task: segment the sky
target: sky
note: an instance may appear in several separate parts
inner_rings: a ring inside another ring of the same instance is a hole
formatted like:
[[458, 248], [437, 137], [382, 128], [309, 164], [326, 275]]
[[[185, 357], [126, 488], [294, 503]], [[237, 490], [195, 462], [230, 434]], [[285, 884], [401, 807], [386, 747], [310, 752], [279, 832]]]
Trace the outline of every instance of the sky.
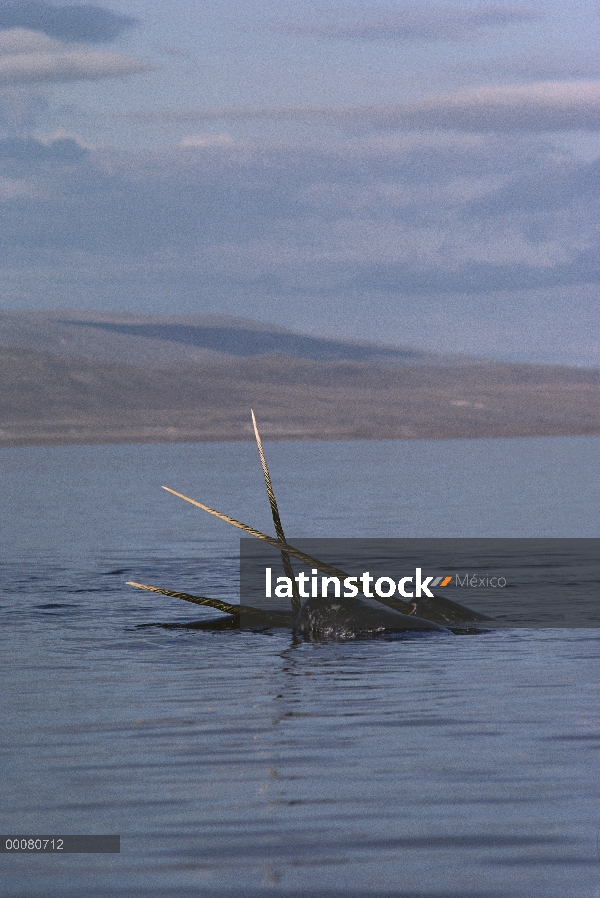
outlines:
[[589, 0], [534, 3], [417, 2], [312, 0], [301, 5], [283, 0], [137, 0], [101, 3], [0, 0], [0, 309], [9, 310], [69, 308], [167, 315], [217, 313], [246, 317], [317, 335], [369, 340], [511, 360], [599, 366], [600, 6]]

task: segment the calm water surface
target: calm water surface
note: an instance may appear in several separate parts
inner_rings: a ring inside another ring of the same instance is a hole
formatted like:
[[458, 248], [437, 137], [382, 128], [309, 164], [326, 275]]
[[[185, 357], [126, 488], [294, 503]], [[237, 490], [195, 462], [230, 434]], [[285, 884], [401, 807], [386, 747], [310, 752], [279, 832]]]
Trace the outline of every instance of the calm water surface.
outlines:
[[[184, 626], [214, 614], [181, 602], [128, 589], [127, 578], [229, 599], [237, 592], [238, 533], [160, 490], [162, 482], [270, 533], [272, 526], [255, 449], [251, 444], [0, 449], [2, 478], [1, 543], [2, 792], [0, 833], [121, 833], [121, 855], [0, 856], [1, 895], [34, 898], [89, 896], [352, 896], [594, 898], [600, 897], [600, 632], [593, 630], [517, 630], [458, 637], [441, 633], [372, 641], [305, 643], [286, 632], [209, 632]], [[494, 441], [278, 443], [265, 446], [288, 538], [326, 536], [599, 536], [600, 480], [597, 473], [598, 437]]]

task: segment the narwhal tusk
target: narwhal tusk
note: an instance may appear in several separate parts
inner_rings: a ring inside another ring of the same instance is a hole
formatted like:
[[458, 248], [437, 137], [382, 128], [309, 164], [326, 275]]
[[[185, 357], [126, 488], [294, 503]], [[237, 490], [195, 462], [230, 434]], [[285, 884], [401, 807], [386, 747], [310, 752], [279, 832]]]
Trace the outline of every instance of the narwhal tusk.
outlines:
[[[395, 599], [372, 594], [369, 598], [402, 614], [410, 617], [419, 619], [426, 615], [424, 619], [444, 625], [484, 619], [482, 616], [454, 602], [436, 597], [416, 600], [414, 609], [409, 603]], [[308, 555], [285, 542], [279, 541], [251, 527], [167, 487], [162, 487], [168, 492], [245, 532], [290, 555], [303, 563], [343, 582], [348, 576], [345, 572]]]
[[[265, 481], [266, 489], [272, 513], [273, 520], [277, 537], [280, 542], [284, 543], [286, 542], [277, 504], [272, 486], [269, 472], [260, 437], [254, 412], [251, 408], [252, 421], [260, 459]], [[301, 610], [301, 601], [294, 577], [294, 574], [289, 555], [286, 551], [282, 550], [281, 555], [284, 570], [292, 585], [292, 610], [295, 616], [299, 615]]]
[[291, 617], [283, 613], [275, 614], [244, 605], [234, 605], [222, 601], [176, 591], [168, 590], [149, 585], [142, 584], [129, 580], [126, 585], [172, 597], [178, 598], [198, 605], [207, 606], [237, 617], [242, 613], [251, 619], [256, 618], [258, 623], [275, 626], [291, 626]]
[[153, 592], [185, 600], [199, 605], [211, 607], [226, 613], [240, 616], [240, 606], [231, 604], [218, 600], [164, 589], [153, 586], [142, 584], [132, 581], [128, 581], [126, 585]]
[[[182, 494], [163, 485], [166, 491], [180, 498], [239, 529], [298, 559], [308, 566], [316, 569], [343, 582], [349, 575], [344, 572], [308, 555], [285, 542], [276, 540], [257, 530]], [[394, 599], [372, 595], [371, 598], [378, 602], [404, 614], [410, 613], [411, 609], [408, 604]]]
[[161, 487], [168, 492], [245, 532], [254, 537], [264, 541], [273, 547], [285, 552], [301, 561], [308, 566], [314, 567], [322, 572], [342, 580], [348, 576], [345, 572], [324, 563], [308, 555], [285, 542], [280, 541], [261, 532], [231, 517], [217, 511], [208, 506], [167, 487]]

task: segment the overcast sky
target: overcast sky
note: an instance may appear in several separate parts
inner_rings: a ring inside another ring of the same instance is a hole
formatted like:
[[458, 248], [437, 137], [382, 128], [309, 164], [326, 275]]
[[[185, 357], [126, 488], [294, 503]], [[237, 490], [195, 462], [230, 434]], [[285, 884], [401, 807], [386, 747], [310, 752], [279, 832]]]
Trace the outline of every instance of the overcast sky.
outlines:
[[0, 168], [2, 307], [7, 310], [66, 307], [166, 314], [206, 312], [241, 315], [317, 334], [369, 339], [511, 359], [600, 365], [599, 309], [600, 67], [600, 6], [589, 0], [535, 3], [422, 3], [315, 0], [301, 4], [279, 0], [128, 0], [124, 2], [51, 3], [46, 0], [0, 0]]

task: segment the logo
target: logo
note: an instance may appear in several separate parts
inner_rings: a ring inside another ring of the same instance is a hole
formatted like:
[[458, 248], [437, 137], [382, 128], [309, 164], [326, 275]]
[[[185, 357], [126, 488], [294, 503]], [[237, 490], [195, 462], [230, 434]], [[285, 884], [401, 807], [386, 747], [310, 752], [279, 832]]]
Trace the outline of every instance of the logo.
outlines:
[[[320, 597], [324, 598], [331, 594], [330, 590], [336, 598], [353, 598], [360, 592], [367, 597], [391, 598], [397, 592], [403, 599], [427, 597], [434, 598], [431, 588], [448, 586], [452, 581], [452, 575], [422, 577], [422, 568], [416, 567], [414, 575], [402, 577], [397, 581], [391, 577], [383, 576], [376, 579], [367, 571], [358, 576], [347, 577], [343, 581], [339, 578], [322, 576], [320, 585], [317, 570], [313, 568], [310, 576], [303, 571], [293, 578], [296, 583], [299, 596], [306, 599]], [[285, 576], [277, 577], [274, 586], [272, 569], [268, 566], [265, 570], [265, 597], [270, 598], [274, 595], [279, 598], [292, 598], [294, 587], [292, 578]], [[342, 595], [342, 584], [345, 590]]]

